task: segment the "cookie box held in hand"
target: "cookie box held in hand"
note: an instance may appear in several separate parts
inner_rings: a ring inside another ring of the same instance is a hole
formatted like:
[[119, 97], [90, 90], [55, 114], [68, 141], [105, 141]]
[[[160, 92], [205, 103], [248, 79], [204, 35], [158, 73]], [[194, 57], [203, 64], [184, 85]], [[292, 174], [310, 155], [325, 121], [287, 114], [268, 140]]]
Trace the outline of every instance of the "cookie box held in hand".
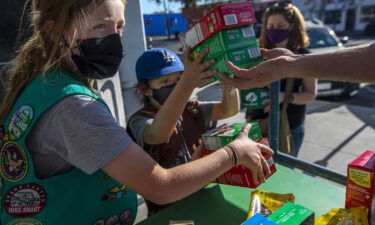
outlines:
[[207, 61], [215, 59], [220, 56], [229, 51], [235, 50], [249, 46], [257, 46], [257, 42], [254, 30], [252, 25], [248, 25], [250, 26], [238, 27], [234, 28], [220, 31], [204, 42], [192, 50], [191, 57], [195, 60], [199, 55], [202, 52], [206, 49], [209, 49], [209, 51], [203, 60]]
[[181, 36], [180, 40], [185, 50], [189, 47], [194, 48], [213, 35], [219, 31], [225, 29], [247, 25], [256, 23], [256, 18], [254, 12], [252, 3], [248, 1], [244, 2], [228, 3], [218, 5], [205, 16], [197, 23]]
[[[217, 178], [216, 182], [222, 184], [245, 187], [253, 188], [257, 188], [260, 184], [256, 184], [254, 180], [250, 170], [249, 169], [245, 167], [240, 165], [229, 170]], [[276, 172], [276, 169], [273, 158], [270, 154], [262, 153], [263, 156], [266, 160], [269, 167], [271, 173], [267, 176], [264, 177], [267, 179], [273, 174]], [[269, 147], [267, 138], [263, 138], [259, 143], [261, 143]], [[202, 156], [208, 155], [214, 152], [215, 151], [204, 151]]]
[[375, 198], [374, 194], [375, 186], [375, 151], [366, 151], [348, 165], [347, 174], [346, 197], [345, 207], [348, 209], [353, 207], [360, 206], [365, 206], [369, 209], [368, 214], [368, 220], [371, 224], [375, 224]]

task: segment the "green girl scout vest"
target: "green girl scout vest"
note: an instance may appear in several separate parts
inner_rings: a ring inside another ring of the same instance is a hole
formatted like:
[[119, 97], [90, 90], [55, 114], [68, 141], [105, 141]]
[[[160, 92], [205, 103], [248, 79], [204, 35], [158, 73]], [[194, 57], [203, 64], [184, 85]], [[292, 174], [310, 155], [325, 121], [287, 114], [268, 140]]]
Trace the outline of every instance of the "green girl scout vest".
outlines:
[[101, 170], [89, 176], [79, 169], [75, 169], [65, 174], [41, 180], [36, 177], [32, 158], [25, 144], [25, 140], [32, 127], [41, 115], [45, 111], [67, 95], [81, 94], [90, 96], [104, 104], [105, 102], [77, 81], [71, 78], [71, 73], [61, 69], [56, 69], [48, 75], [47, 80], [37, 77], [22, 93], [4, 122], [0, 137], [1, 213], [1, 225], [112, 225], [133, 224], [137, 211], [137, 198], [135, 193], [112, 179]]

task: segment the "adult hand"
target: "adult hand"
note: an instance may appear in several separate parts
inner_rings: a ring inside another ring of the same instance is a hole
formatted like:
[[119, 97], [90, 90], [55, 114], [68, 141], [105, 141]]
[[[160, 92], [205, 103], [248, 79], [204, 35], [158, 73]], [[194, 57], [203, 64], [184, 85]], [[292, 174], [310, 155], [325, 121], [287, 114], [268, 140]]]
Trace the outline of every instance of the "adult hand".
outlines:
[[265, 182], [265, 177], [270, 174], [270, 170], [266, 160], [262, 155], [262, 152], [268, 154], [273, 155], [272, 149], [262, 144], [257, 143], [248, 138], [248, 134], [251, 127], [251, 124], [246, 124], [238, 135], [235, 140], [230, 143], [238, 152], [238, 164], [246, 167], [250, 169], [253, 178], [256, 184]]
[[191, 49], [189, 49], [185, 52], [184, 56], [184, 60], [185, 68], [182, 76], [180, 80], [185, 85], [190, 88], [193, 88], [201, 86], [204, 84], [214, 81], [213, 77], [217, 72], [218, 71], [214, 70], [207, 71], [207, 68], [214, 64], [216, 60], [211, 60], [207, 62], [203, 62], [204, 57], [208, 54], [208, 49], [206, 49], [200, 53], [198, 57], [195, 59], [191, 59], [190, 55], [191, 53]]
[[261, 49], [262, 55], [266, 61], [261, 63], [256, 66], [249, 69], [241, 69], [233, 65], [231, 62], [227, 61], [226, 65], [233, 73], [233, 78], [228, 77], [226, 76], [220, 75], [222, 82], [228, 85], [233, 86], [240, 89], [261, 88], [271, 83], [276, 80], [292, 75], [288, 70], [289, 69], [287, 66], [288, 62], [295, 60], [298, 56], [294, 54], [288, 50], [283, 48], [278, 48], [270, 50]]

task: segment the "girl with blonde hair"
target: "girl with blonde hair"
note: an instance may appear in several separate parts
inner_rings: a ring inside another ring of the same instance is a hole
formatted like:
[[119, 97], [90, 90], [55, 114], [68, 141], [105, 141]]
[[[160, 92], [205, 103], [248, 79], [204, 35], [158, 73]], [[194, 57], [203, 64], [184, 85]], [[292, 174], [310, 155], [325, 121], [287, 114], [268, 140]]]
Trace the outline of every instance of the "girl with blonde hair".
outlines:
[[198, 190], [236, 164], [248, 166], [257, 182], [264, 182], [264, 177], [270, 172], [261, 152], [272, 154], [272, 150], [247, 138], [248, 126], [246, 126], [236, 140], [230, 143], [233, 152], [221, 149], [206, 157], [183, 165], [168, 169], [162, 167], [128, 137], [124, 128], [119, 125], [111, 114], [105, 102], [97, 95], [92, 87], [92, 81], [113, 76], [117, 71], [123, 56], [121, 37], [125, 23], [124, 15], [125, 7], [125, 0], [33, 0], [30, 14], [33, 30], [33, 34], [21, 48], [10, 66], [8, 88], [0, 109], [0, 172], [2, 188], [1, 197], [3, 206], [1, 214], [1, 224], [18, 224], [22, 223], [52, 225], [80, 224], [133, 224], [137, 211], [137, 198], [135, 192], [159, 204], [166, 204], [180, 199]]

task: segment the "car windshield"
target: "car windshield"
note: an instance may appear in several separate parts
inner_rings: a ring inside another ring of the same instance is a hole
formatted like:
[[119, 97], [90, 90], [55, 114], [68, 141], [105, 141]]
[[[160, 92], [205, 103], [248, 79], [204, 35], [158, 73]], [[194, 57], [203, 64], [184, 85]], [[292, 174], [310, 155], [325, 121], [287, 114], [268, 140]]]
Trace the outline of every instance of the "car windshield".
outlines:
[[332, 35], [327, 29], [323, 28], [312, 28], [307, 31], [310, 39], [310, 46], [307, 48], [312, 48], [329, 47], [338, 46], [338, 43]]

